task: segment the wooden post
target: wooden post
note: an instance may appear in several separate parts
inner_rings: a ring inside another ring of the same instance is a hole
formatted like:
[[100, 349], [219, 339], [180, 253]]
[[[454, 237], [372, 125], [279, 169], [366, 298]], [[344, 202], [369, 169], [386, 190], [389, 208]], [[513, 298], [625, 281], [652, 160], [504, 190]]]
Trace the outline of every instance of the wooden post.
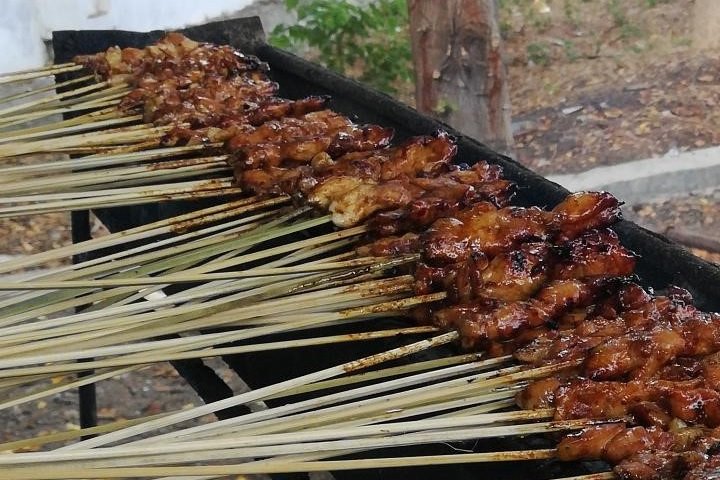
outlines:
[[501, 52], [501, 36], [495, 0], [409, 0], [410, 31], [416, 77], [416, 103], [419, 111], [434, 115], [459, 131], [485, 143], [492, 148], [501, 152], [509, 153], [513, 145], [510, 121], [510, 107], [508, 87]]

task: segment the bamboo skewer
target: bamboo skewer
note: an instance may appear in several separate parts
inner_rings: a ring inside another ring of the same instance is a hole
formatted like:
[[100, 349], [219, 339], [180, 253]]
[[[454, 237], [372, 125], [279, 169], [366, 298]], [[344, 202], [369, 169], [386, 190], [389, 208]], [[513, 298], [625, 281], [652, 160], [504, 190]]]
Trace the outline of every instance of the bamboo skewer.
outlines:
[[[97, 265], [82, 270], [79, 276], [84, 276], [117, 271], [119, 275], [128, 276], [149, 275], [179, 266], [176, 255], [182, 254], [182, 260], [189, 265], [199, 262], [204, 262], [203, 266], [184, 267], [187, 274], [202, 273], [230, 267], [227, 260], [207, 261], [211, 256], [239, 249], [246, 249], [263, 241], [292, 233], [305, 228], [325, 223], [328, 219], [317, 219], [282, 228], [265, 229], [261, 226], [255, 226], [255, 235], [235, 239], [224, 233], [207, 238], [121, 259], [111, 258], [112, 263], [101, 262]], [[33, 299], [29, 305], [33, 308], [28, 311], [25, 306], [9, 304], [5, 309], [6, 315], [0, 325], [6, 326], [41, 315], [59, 311], [88, 302], [107, 298], [118, 292], [128, 292], [133, 294], [137, 291], [137, 287], [119, 288], [100, 293], [101, 298], [91, 298], [86, 296], [78, 300], [73, 291], [59, 292], [48, 294], [47, 300], [42, 302], [39, 310], [34, 305], [38, 302]], [[234, 265], [245, 263], [241, 260], [252, 261], [246, 256], [234, 258]], [[342, 235], [338, 238], [327, 238], [318, 244], [331, 243], [347, 236]], [[280, 218], [267, 223], [268, 227], [274, 223], [278, 224], [284, 220]], [[67, 279], [74, 277], [76, 273], [62, 276]], [[286, 251], [293, 251], [295, 246], [291, 244]], [[128, 268], [136, 268], [132, 272], [124, 273]], [[145, 303], [144, 306], [156, 307], [157, 305]], [[58, 303], [62, 298], [67, 301]], [[253, 225], [237, 228], [249, 228]], [[308, 245], [299, 245], [298, 249], [303, 247]], [[254, 256], [262, 255], [258, 251]], [[80, 315], [87, 316], [89, 312]], [[214, 294], [222, 293], [217, 290]]]
[[[58, 93], [38, 99], [28, 102], [0, 109], [0, 117], [4, 117], [11, 113], [28, 110], [30, 110], [43, 105], [70, 97], [81, 95], [98, 90], [104, 89], [110, 86], [107, 82], [99, 82], [86, 86], [80, 87], [76, 89]], [[2, 83], [3, 78], [0, 78], [0, 83]]]
[[[123, 271], [135, 266], [136, 271], [129, 276], [150, 275], [178, 265], [174, 255], [183, 254], [182, 259], [186, 262], [205, 262], [205, 264], [185, 271], [185, 274], [204, 273], [225, 268], [235, 267], [248, 262], [277, 254], [287, 253], [301, 248], [320, 245], [353, 236], [356, 232], [333, 234], [320, 237], [316, 245], [312, 242], [289, 244], [280, 251], [276, 249], [269, 252], [265, 251], [257, 252], [251, 256], [246, 255], [228, 260], [207, 262], [207, 259], [215, 255], [238, 249], [245, 249], [267, 240], [294, 233], [301, 230], [326, 223], [328, 218], [315, 219], [284, 227], [279, 227], [266, 230], [256, 226], [254, 234], [238, 238], [234, 238], [225, 233], [213, 235], [207, 238], [118, 260], [117, 254], [109, 256], [112, 263], [101, 262], [92, 268], [86, 268], [93, 261], [85, 262], [81, 275], [91, 275], [101, 273], [108, 274], [108, 265], [112, 271]], [[11, 321], [6, 317], [0, 325], [8, 325], [24, 319], [30, 319], [27, 315]], [[283, 223], [283, 216], [278, 219], [268, 222], [268, 226]], [[10, 312], [19, 313], [17, 308], [9, 308]], [[71, 291], [69, 297], [64, 294], [64, 298], [75, 298]], [[56, 310], [47, 310], [40, 314], [46, 314]], [[64, 274], [63, 278], [67, 279], [72, 278]], [[76, 304], [62, 306], [68, 308]], [[291, 214], [285, 218], [292, 218]], [[138, 269], [138, 265], [145, 265]], [[195, 221], [191, 218], [188, 222]], [[186, 225], [181, 223], [182, 228]], [[236, 235], [230, 230], [231, 234]]]
[[230, 407], [248, 403], [301, 385], [331, 378], [364, 369], [431, 348], [451, 342], [456, 338], [456, 334], [451, 333], [437, 336], [431, 339], [417, 342], [381, 353], [285, 381], [211, 403], [185, 411], [174, 413], [160, 419], [150, 421], [143, 424], [127, 428], [98, 437], [80, 442], [62, 449], [67, 450], [79, 450], [87, 448], [92, 448], [123, 440], [141, 434], [146, 433], [184, 421], [189, 420]]
[[78, 65], [74, 63], [61, 64], [53, 65], [43, 69], [30, 70], [11, 73], [0, 76], [0, 84], [29, 80], [48, 76], [80, 70], [84, 68], [82, 65]]
[[[0, 120], [0, 130], [5, 130], [0, 133], [0, 138], [4, 138], [8, 136], [41, 132], [50, 129], [54, 129], [93, 122], [121, 117], [116, 108], [101, 108], [101, 109], [75, 116], [67, 119], [51, 122], [44, 123], [37, 126], [30, 126], [23, 128], [11, 128], [31, 122], [42, 117], [40, 114], [31, 114], [26, 118], [22, 118], [12, 121], [4, 121]], [[105, 106], [113, 107], [118, 102], [110, 101]]]
[[[5, 143], [5, 138], [11, 136], [35, 132], [37, 137], [42, 137], [42, 132], [54, 128], [60, 128], [64, 125], [75, 125], [92, 123], [91, 120], [99, 121], [103, 116], [106, 118], [117, 118], [122, 117], [116, 108], [112, 108], [112, 114], [108, 114], [108, 107], [114, 107], [120, 103], [119, 99], [103, 98], [101, 102], [97, 102], [77, 103], [73, 105], [64, 105], [42, 110], [35, 110], [28, 112], [5, 117], [0, 120], [0, 129], [5, 130], [0, 137]], [[83, 110], [92, 110], [73, 119], [61, 120], [49, 123], [45, 125], [34, 127], [30, 127], [20, 130], [6, 130], [12, 127], [38, 121], [45, 118], [68, 113], [85, 111]], [[85, 121], [75, 120], [83, 116]], [[89, 125], [88, 129], [92, 129], [92, 125]], [[26, 139], [33, 137], [28, 135]], [[90, 117], [93, 114], [97, 115]]]
[[159, 467], [88, 468], [56, 467], [52, 468], [42, 467], [34, 467], [30, 469], [16, 469], [0, 472], [0, 479], [13, 480], [61, 479], [149, 477], [161, 477], [171, 475], [195, 476], [202, 475], [236, 475], [351, 470], [436, 465], [447, 465], [469, 463], [518, 461], [523, 460], [546, 460], [555, 457], [555, 451], [551, 449], [541, 450], [511, 451], [507, 452], [425, 456], [344, 460], [297, 462], [273, 462], [263, 463], [259, 462], [205, 466]]
[[159, 201], [180, 200], [242, 194], [242, 189], [235, 187], [232, 179], [221, 179], [211, 180], [200, 180], [165, 184], [90, 191], [82, 191], [73, 193], [71, 198], [64, 200], [53, 200], [69, 196], [70, 193], [44, 194], [22, 197], [0, 198], [0, 203], [24, 203], [21, 205], [14, 205], [0, 208], [0, 218], [5, 218], [21, 215], [25, 215], [106, 207], [126, 205], [134, 205]]
[[30, 204], [30, 206], [39, 202], [51, 202], [66, 199], [72, 194], [74, 200], [102, 197], [118, 197], [125, 196], [129, 199], [131, 195], [142, 196], [172, 195], [185, 192], [209, 190], [234, 187], [233, 179], [227, 177], [223, 178], [196, 180], [166, 184], [133, 187], [127, 188], [112, 188], [88, 191], [81, 191], [70, 194], [66, 193], [49, 193], [49, 194], [0, 197], [0, 204]]
[[45, 445], [53, 443], [77, 439], [77, 438], [105, 433], [129, 426], [138, 424], [153, 418], [159, 418], [166, 415], [166, 413], [161, 413], [155, 415], [133, 419], [122, 420], [92, 427], [62, 431], [48, 434], [26, 439], [13, 441], [0, 444], [0, 451], [9, 451], [27, 448], [39, 447]]
[[5, 273], [20, 269], [36, 266], [49, 261], [120, 245], [141, 240], [147, 240], [153, 237], [194, 228], [231, 216], [253, 211], [261, 208], [277, 206], [289, 202], [289, 197], [279, 197], [261, 201], [257, 196], [248, 198], [236, 200], [215, 206], [147, 224], [127, 230], [113, 233], [106, 236], [35, 254], [24, 258], [20, 258], [0, 263], [0, 273]]
[[[111, 378], [135, 371], [145, 367], [143, 366], [134, 366], [103, 372], [98, 372], [79, 378], [76, 380], [53, 386], [49, 388], [35, 392], [31, 394], [16, 398], [11, 398], [0, 402], [0, 410], [6, 409], [32, 401], [73, 389], [99, 382]], [[3, 449], [0, 445], [0, 451]]]
[[[371, 385], [354, 388], [316, 398], [288, 404], [204, 425], [195, 426], [133, 442], [131, 444], [147, 444], [193, 438], [214, 437], [221, 434], [233, 434], [237, 431], [248, 432], [253, 425], [260, 425], [266, 428], [272, 425], [269, 421], [277, 418], [277, 422], [284, 423], [291, 419], [291, 415], [302, 415], [300, 426], [302, 426], [310, 411], [317, 412], [312, 415], [321, 416], [342, 409], [345, 415], [354, 416], [354, 409], [373, 403], [383, 403], [387, 398], [412, 397], [419, 391], [447, 388], [447, 384], [442, 382], [426, 387], [422, 390], [402, 390], [411, 387], [470, 373], [477, 375], [481, 372], [496, 367], [498, 363], [497, 359], [492, 359], [453, 366], [398, 378]], [[291, 395], [300, 386], [274, 394], [264, 395], [262, 399]], [[400, 391], [391, 397], [387, 394], [394, 391]], [[280, 429], [291, 429], [286, 424]], [[343, 405], [340, 407], [330, 407], [334, 405]], [[306, 385], [314, 385], [314, 382]]]
[[8, 182], [3, 189], [6, 195], [20, 192], [33, 194], [65, 191], [72, 192], [79, 188], [96, 187], [111, 183], [114, 188], [130, 186], [129, 182], [135, 181], [141, 185], [148, 185], [162, 181], [166, 182], [174, 176], [188, 174], [199, 177], [214, 173], [228, 173], [228, 167], [224, 157], [218, 157], [212, 156], [189, 159], [185, 161], [159, 162], [139, 166], [110, 168], [94, 171], [42, 176]]
[[[135, 115], [122, 117], [106, 119], [53, 129], [45, 129], [41, 131], [26, 133], [7, 132], [9, 134], [0, 136], [0, 143], [15, 142], [19, 140], [26, 140], [30, 139], [60, 136], [69, 133], [74, 133], [86, 130], [97, 129], [121, 124], [130, 123], [142, 120], [142, 115]], [[63, 113], [78, 110], [76, 109], [69, 109], [57, 113]]]
[[[482, 354], [466, 354], [450, 357], [445, 357], [434, 360], [423, 361], [397, 367], [392, 367], [339, 378], [322, 382], [318, 382], [285, 392], [279, 396], [284, 397], [294, 395], [303, 394], [326, 389], [334, 388], [340, 386], [346, 386], [378, 379], [413, 373], [425, 370], [430, 370], [437, 367], [451, 366], [457, 364], [470, 363], [474, 361], [480, 361]], [[501, 358], [499, 362], [500, 366], [508, 358]], [[272, 396], [267, 398], [280, 398]]]
[[192, 275], [175, 274], [152, 277], [135, 277], [124, 279], [94, 279], [80, 280], [38, 281], [0, 282], [0, 290], [41, 290], [87, 288], [97, 288], [125, 286], [165, 285], [170, 284], [204, 282], [219, 280], [230, 280], [242, 278], [283, 275], [289, 273], [309, 273], [327, 270], [332, 270], [372, 265], [376, 263], [389, 260], [384, 257], [369, 257], [339, 262], [330, 262], [314, 266], [301, 266], [261, 269], [222, 273], [211, 273]]
[[[219, 310], [218, 304], [190, 306], [175, 309], [183, 312], [167, 311], [157, 311], [133, 317], [94, 322], [92, 328], [82, 323], [75, 329], [64, 327], [75, 335], [68, 336], [67, 331], [62, 339], [54, 338], [53, 332], [43, 331], [41, 338], [47, 339], [29, 344], [24, 344], [28, 339], [23, 337], [21, 345], [4, 347], [2, 357], [9, 357], [13, 354], [37, 350], [46, 347], [56, 352], [61, 344], [75, 345], [80, 341], [84, 341], [87, 348], [142, 339], [150, 337], [204, 328], [215, 327], [239, 321], [242, 315], [249, 319], [272, 314], [285, 313], [293, 309], [278, 302], [275, 308], [258, 311], [258, 307], [249, 306], [235, 310], [232, 317], [215, 314], [202, 316], [204, 312]], [[386, 302], [374, 306], [372, 311], [366, 311], [362, 307], [325, 315], [313, 314], [308, 317], [297, 315], [280, 323], [216, 335], [203, 335], [198, 338], [183, 338], [175, 340], [154, 341], [161, 345], [182, 343], [185, 348], [198, 348], [220, 343], [242, 340], [285, 330], [343, 320], [350, 318], [375, 314], [379, 312], [396, 311], [421, 303], [438, 299], [436, 295], [413, 297], [396, 302]], [[48, 366], [46, 370], [36, 373], [45, 373], [57, 370], [63, 371], [63, 367]], [[19, 376], [18, 372], [6, 371], [3, 376]], [[163, 321], [169, 315], [178, 320], [170, 323]], [[113, 333], [126, 331], [130, 332], [112, 337]], [[153, 320], [160, 325], [155, 327], [148, 322]], [[138, 331], [133, 327], [138, 324], [143, 327]], [[17, 336], [16, 341], [6, 340], [10, 343], [18, 343]], [[91, 338], [99, 338], [92, 343]], [[151, 341], [149, 345], [158, 345]], [[127, 348], [139, 348], [137, 345]], [[186, 317], [188, 321], [181, 321]], [[73, 369], [72, 365], [67, 368]]]
[[[409, 415], [421, 415], [449, 408], [480, 403], [484, 400], [480, 394], [490, 393], [493, 401], [514, 396], [515, 390], [500, 391], [496, 389], [516, 384], [520, 380], [527, 378], [541, 378], [549, 373], [540, 369], [521, 371], [510, 369], [506, 372], [500, 373], [496, 372], [480, 373], [458, 379], [449, 380], [442, 383], [384, 395], [380, 398], [371, 398], [351, 403], [328, 407], [288, 419], [280, 418], [264, 421], [258, 428], [243, 426], [242, 432], [273, 433], [319, 427], [325, 425], [332, 425], [350, 418], [359, 418], [359, 424], [365, 424], [371, 421], [383, 421], [391, 419], [403, 418]], [[230, 425], [236, 426], [247, 422], [247, 416], [256, 419], [270, 414], [258, 412], [215, 424], [195, 427], [176, 433], [186, 435], [192, 432], [197, 437], [197, 433], [201, 431], [218, 433], [217, 428], [224, 428]], [[412, 406], [421, 406], [414, 411], [407, 412]], [[366, 389], [361, 392], [375, 391], [372, 389]], [[146, 443], [153, 441], [149, 439], [141, 442]], [[292, 410], [300, 407], [296, 404]], [[164, 435], [157, 438], [168, 437]], [[322, 399], [325, 404], [327, 399]]]
[[[108, 360], [98, 360], [80, 363], [59, 364], [47, 365], [43, 367], [30, 367], [4, 370], [0, 372], [0, 378], [76, 372], [80, 372], [102, 368], [114, 368], [139, 365], [145, 365], [159, 362], [213, 357], [263, 351], [359, 341], [368, 341], [383, 338], [416, 334], [437, 332], [437, 328], [431, 327], [407, 327], [407, 328], [327, 336], [305, 339], [251, 344], [234, 347], [225, 347], [186, 351], [184, 352], [148, 354], [124, 359], [116, 357]], [[228, 343], [228, 340], [220, 338], [213, 343]], [[321, 316], [309, 324], [322, 323]], [[197, 341], [198, 339], [189, 336], [190, 340]], [[303, 325], [292, 325], [297, 328]]]
[[[0, 103], [7, 103], [48, 91], [52, 91], [67, 86], [85, 82], [94, 79], [94, 75], [87, 75], [57, 83], [53, 83], [44, 87], [34, 88], [28, 91], [15, 94], [0, 98]], [[2, 78], [0, 75], [0, 81]]]
[[128, 164], [133, 164], [140, 162], [160, 159], [193, 152], [207, 148], [215, 148], [217, 145], [194, 145], [190, 146], [160, 148], [152, 150], [145, 150], [138, 152], [129, 152], [87, 156], [78, 158], [33, 164], [5, 167], [0, 168], [0, 173], [4, 176], [32, 176], [38, 174], [45, 174], [83, 170], [100, 167]]
[[[186, 463], [214, 458], [218, 452], [204, 452], [208, 450], [218, 450], [223, 453], [231, 452], [234, 458], [246, 458], [320, 451], [326, 452], [339, 449], [362, 449], [409, 445], [437, 441], [438, 434], [442, 435], [445, 441], [457, 441], [531, 434], [552, 431], [574, 430], [607, 422], [588, 420], [543, 421], [534, 423], [497, 426], [487, 426], [494, 423], [511, 422], [522, 420], [547, 419], [548, 411], [534, 412], [512, 412], [401, 422], [349, 428], [329, 428], [309, 431], [262, 435], [242, 436], [230, 439], [212, 439], [157, 445], [151, 449], [143, 446], [123, 446], [102, 448], [102, 458], [98, 460], [98, 450], [30, 453], [0, 456], [0, 465], [10, 465], [75, 461], [84, 461], [85, 465], [114, 465], [113, 459], [119, 459], [118, 466], [126, 462], [122, 459], [136, 459], [146, 464], [152, 464], [154, 458], [163, 464], [172, 458], [178, 463]], [[190, 454], [186, 460], [175, 454]]]
[[90, 147], [92, 151], [98, 147], [104, 147], [135, 142], [146, 142], [150, 139], [159, 139], [175, 126], [148, 127], [144, 125], [126, 127], [89, 133], [82, 133], [60, 138], [27, 142], [7, 143], [0, 145], [0, 157], [24, 155], [32, 153], [64, 151], [69, 152], [77, 152], [82, 151], [83, 147]]

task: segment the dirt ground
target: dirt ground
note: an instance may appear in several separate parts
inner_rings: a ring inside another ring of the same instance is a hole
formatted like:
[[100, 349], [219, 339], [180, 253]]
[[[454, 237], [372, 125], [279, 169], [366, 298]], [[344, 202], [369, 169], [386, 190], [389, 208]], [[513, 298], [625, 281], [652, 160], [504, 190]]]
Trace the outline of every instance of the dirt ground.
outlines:
[[[518, 126], [515, 138], [517, 160], [542, 173], [576, 172], [593, 167], [660, 155], [674, 149], [679, 151], [720, 144], [720, 51], [699, 53], [690, 48], [692, 0], [640, 1], [614, 2], [610, 0], [560, 0], [543, 2], [506, 2], [517, 6], [505, 9], [502, 21], [505, 32], [514, 121]], [[99, 413], [102, 423], [200, 404], [200, 399], [169, 365], [162, 364], [98, 384]], [[720, 238], [720, 190], [655, 204], [636, 205], [626, 210], [627, 217], [662, 233], [675, 223]], [[0, 412], [0, 442], [61, 430], [78, 428], [77, 393], [66, 393]], [[0, 255], [23, 255], [50, 249], [70, 242], [68, 214], [52, 214], [0, 221]], [[720, 252], [696, 251], [710, 260], [720, 262]], [[233, 375], [220, 363], [213, 366], [231, 381]]]

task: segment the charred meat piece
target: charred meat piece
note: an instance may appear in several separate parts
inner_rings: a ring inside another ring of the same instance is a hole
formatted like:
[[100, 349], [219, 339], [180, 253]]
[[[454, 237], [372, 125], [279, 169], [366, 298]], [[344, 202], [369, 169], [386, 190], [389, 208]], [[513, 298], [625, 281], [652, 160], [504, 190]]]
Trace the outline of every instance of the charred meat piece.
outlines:
[[[599, 295], [606, 294], [607, 290], [614, 288], [615, 283], [614, 279], [599, 279], [592, 281], [570, 280], [553, 281], [538, 292], [535, 297], [527, 301], [506, 303], [491, 312], [472, 315], [453, 315], [452, 323], [460, 332], [464, 348], [475, 348], [487, 341], [508, 339], [524, 330], [544, 325], [571, 309], [592, 303]], [[453, 306], [435, 314], [446, 316], [454, 314]]]
[[512, 184], [500, 178], [501, 168], [483, 162], [479, 162], [465, 170], [457, 168], [433, 178], [419, 178], [415, 180], [426, 191], [421, 197], [397, 210], [379, 213], [368, 222], [370, 229], [382, 236], [386, 236], [425, 228], [439, 218], [451, 216], [453, 212], [466, 208], [479, 201], [488, 201], [499, 208], [507, 206], [512, 195]]
[[432, 291], [443, 290], [448, 292], [450, 303], [465, 303], [479, 299], [499, 300], [507, 302], [525, 300], [534, 295], [547, 278], [547, 267], [552, 248], [546, 243], [526, 243], [516, 250], [499, 255], [489, 261], [484, 255], [477, 255], [460, 262], [440, 267], [431, 267], [421, 263], [416, 270], [417, 293], [428, 293]]
[[86, 67], [94, 72], [100, 79], [115, 82], [126, 82], [132, 84], [134, 79], [150, 74], [156, 77], [169, 77], [179, 72], [190, 72], [192, 80], [197, 81], [199, 76], [209, 73], [226, 77], [253, 70], [267, 71], [267, 65], [252, 56], [247, 56], [227, 45], [221, 46], [196, 42], [179, 33], [173, 32], [168, 34], [156, 43], [142, 49], [112, 47], [105, 51], [92, 55], [84, 55], [76, 56], [73, 61]]
[[673, 435], [658, 428], [635, 427], [629, 428], [623, 424], [611, 424], [587, 428], [580, 432], [566, 436], [557, 446], [558, 458], [565, 461], [578, 460], [604, 460], [614, 464], [643, 451], [658, 450], [668, 450], [674, 446], [675, 439]]

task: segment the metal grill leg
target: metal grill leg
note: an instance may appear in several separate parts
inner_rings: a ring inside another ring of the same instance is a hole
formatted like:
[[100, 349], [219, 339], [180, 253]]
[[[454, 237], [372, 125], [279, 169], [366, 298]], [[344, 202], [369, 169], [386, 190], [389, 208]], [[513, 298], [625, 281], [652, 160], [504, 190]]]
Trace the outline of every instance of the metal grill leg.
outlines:
[[[80, 426], [83, 428], [93, 427], [97, 425], [97, 408], [96, 387], [93, 383], [91, 384], [79, 387], [78, 391], [79, 397], [79, 414]], [[73, 211], [71, 215], [72, 239], [73, 243], [77, 243], [91, 239], [91, 229], [90, 224], [89, 211]], [[73, 256], [73, 263], [78, 263], [86, 260], [86, 254], [81, 254]], [[76, 307], [76, 311], [81, 311], [84, 307]], [[80, 375], [85, 376], [91, 374], [91, 371]], [[90, 361], [91, 359], [85, 360]]]

